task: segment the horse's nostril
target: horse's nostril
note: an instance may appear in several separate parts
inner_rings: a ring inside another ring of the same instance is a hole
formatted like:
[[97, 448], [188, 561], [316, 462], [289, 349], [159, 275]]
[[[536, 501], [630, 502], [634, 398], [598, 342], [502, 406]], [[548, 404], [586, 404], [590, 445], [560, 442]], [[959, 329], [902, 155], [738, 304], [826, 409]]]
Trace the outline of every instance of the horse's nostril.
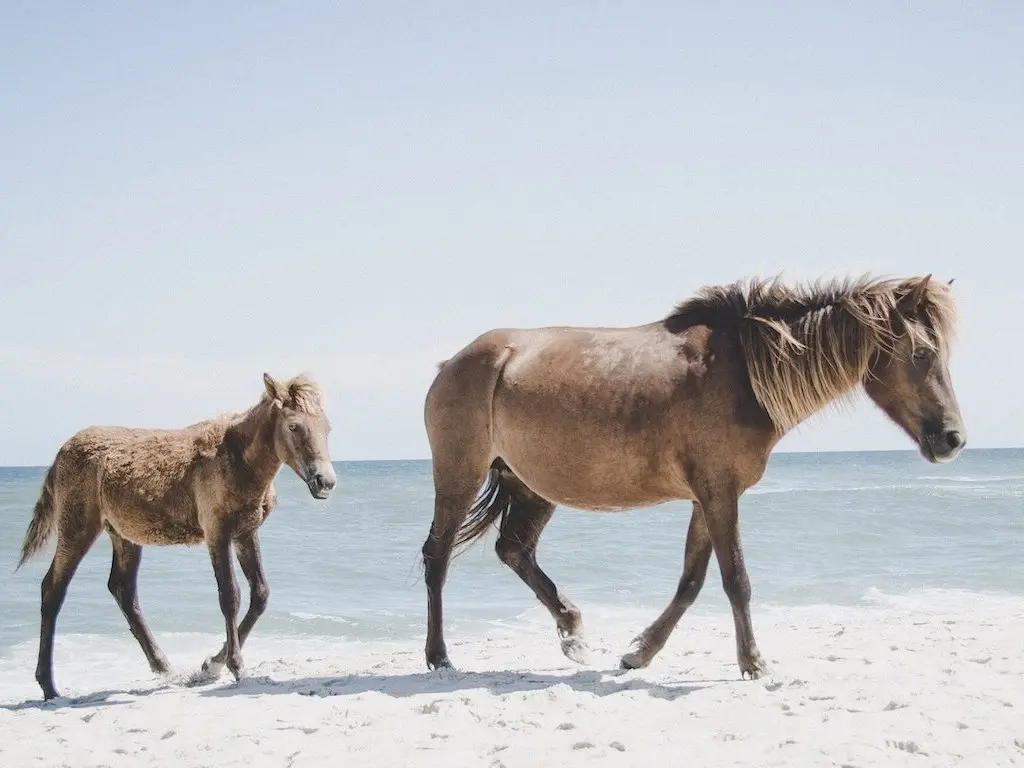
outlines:
[[952, 430], [946, 433], [946, 442], [950, 449], [957, 449], [963, 446], [964, 440], [960, 431]]

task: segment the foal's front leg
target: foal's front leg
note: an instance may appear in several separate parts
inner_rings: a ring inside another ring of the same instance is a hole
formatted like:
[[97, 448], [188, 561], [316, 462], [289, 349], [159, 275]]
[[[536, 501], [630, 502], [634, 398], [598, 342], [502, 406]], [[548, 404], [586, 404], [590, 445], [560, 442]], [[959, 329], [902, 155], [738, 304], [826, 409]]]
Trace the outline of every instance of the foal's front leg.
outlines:
[[208, 539], [208, 547], [218, 588], [220, 606], [225, 620], [226, 636], [225, 653], [217, 655], [223, 657], [223, 662], [212, 659], [206, 661], [203, 666], [203, 671], [208, 672], [215, 677], [225, 663], [237, 681], [241, 678], [242, 662], [238, 629], [236, 625], [239, 602], [239, 593], [234, 577], [231, 559], [232, 553], [232, 543], [230, 537], [219, 531]]
[[[239, 648], [243, 647], [253, 627], [265, 610], [269, 597], [269, 588], [262, 568], [258, 532], [255, 530], [250, 533], [237, 537], [235, 541], [235, 549], [237, 558], [250, 587], [250, 600], [248, 609], [238, 629]], [[228, 646], [226, 642], [221, 650], [204, 664], [205, 668], [213, 664], [224, 664], [228, 651]]]

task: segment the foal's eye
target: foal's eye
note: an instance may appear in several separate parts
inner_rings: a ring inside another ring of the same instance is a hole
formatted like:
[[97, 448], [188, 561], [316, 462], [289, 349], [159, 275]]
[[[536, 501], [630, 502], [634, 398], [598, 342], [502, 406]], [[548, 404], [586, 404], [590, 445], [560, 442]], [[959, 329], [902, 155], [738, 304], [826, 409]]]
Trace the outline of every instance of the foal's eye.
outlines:
[[296, 423], [290, 423], [288, 426], [289, 431], [293, 432], [293, 433], [298, 431], [299, 427], [300, 426]]

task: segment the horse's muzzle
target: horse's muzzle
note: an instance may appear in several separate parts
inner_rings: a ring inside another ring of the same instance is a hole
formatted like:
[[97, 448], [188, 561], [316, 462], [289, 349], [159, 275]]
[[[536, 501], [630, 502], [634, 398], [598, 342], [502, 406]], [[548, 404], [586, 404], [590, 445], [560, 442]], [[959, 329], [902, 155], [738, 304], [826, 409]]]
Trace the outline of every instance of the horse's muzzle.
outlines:
[[932, 463], [943, 463], [954, 460], [966, 444], [966, 436], [961, 429], [947, 429], [934, 432], [925, 432], [920, 441], [921, 452], [926, 459]]

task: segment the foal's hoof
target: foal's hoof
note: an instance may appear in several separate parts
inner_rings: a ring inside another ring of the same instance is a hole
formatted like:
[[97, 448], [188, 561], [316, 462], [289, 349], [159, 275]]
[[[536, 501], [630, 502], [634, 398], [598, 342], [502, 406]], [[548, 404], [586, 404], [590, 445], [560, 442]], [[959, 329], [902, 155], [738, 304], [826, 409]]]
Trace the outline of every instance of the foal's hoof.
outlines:
[[742, 679], [757, 680], [767, 675], [769, 671], [766, 663], [760, 653], [756, 653], [745, 659], [739, 659]]
[[52, 676], [48, 676], [37, 672], [36, 677], [37, 683], [43, 693], [44, 702], [55, 698], [59, 698], [60, 695], [53, 681]]
[[44, 701], [50, 701], [60, 697], [59, 691], [55, 688], [51, 688], [47, 689], [44, 689], [43, 694]]
[[562, 651], [565, 656], [572, 661], [579, 664], [586, 664], [589, 657], [589, 648], [584, 638], [580, 635], [568, 635], [562, 637], [560, 642]]
[[444, 654], [437, 657], [427, 659], [427, 666], [429, 670], [434, 671], [445, 669], [454, 669], [454, 666], [446, 654]]

